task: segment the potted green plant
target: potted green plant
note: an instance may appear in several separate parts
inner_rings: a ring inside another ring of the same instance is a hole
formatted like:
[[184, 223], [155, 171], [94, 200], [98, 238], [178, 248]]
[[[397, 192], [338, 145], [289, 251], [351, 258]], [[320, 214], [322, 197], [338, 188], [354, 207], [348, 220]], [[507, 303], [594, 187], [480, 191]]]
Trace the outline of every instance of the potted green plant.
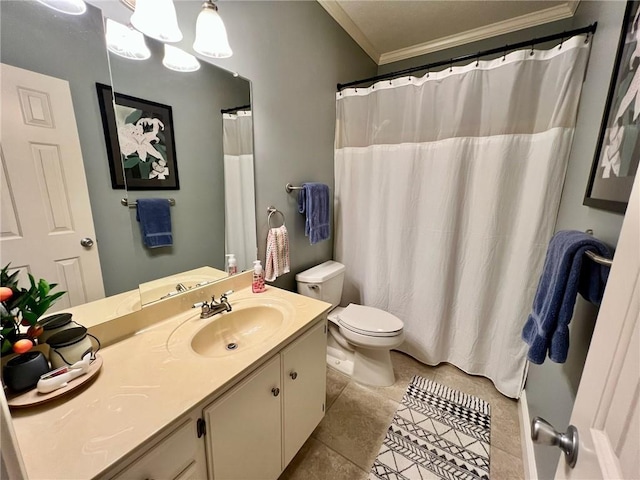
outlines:
[[16, 392], [34, 387], [40, 375], [48, 370], [48, 362], [41, 352], [30, 352], [44, 328], [37, 321], [65, 292], [50, 293], [58, 284], [50, 284], [42, 278], [36, 283], [32, 275], [28, 275], [30, 284], [28, 289], [19, 287], [18, 282], [19, 270], [9, 273], [9, 263], [0, 272], [0, 343], [2, 356], [14, 353], [20, 354], [7, 362], [3, 372], [3, 378], [8, 387]]

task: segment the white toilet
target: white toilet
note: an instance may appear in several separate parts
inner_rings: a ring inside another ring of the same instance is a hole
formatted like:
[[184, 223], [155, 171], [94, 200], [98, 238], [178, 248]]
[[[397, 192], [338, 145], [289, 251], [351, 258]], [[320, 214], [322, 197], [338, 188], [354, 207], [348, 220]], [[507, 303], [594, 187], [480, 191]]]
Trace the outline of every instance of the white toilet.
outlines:
[[328, 316], [329, 322], [329, 333], [327, 343], [327, 361], [328, 365], [348, 375], [357, 382], [374, 386], [391, 386], [395, 381], [390, 355], [390, 350], [400, 345], [404, 341], [403, 322], [393, 315], [376, 308], [350, 304], [346, 307], [337, 307], [342, 295], [345, 268], [343, 264], [333, 261], [328, 261], [296, 275], [298, 293], [333, 304]]

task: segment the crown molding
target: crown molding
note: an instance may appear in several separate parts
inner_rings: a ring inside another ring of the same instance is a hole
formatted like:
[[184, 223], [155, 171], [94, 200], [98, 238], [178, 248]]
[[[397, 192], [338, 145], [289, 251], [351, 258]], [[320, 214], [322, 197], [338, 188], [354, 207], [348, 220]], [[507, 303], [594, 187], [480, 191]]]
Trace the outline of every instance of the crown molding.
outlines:
[[351, 37], [373, 60], [376, 64], [380, 64], [380, 54], [364, 34], [342, 8], [336, 0], [317, 0], [318, 2], [329, 14]]
[[[389, 52], [382, 53], [377, 60], [378, 65], [382, 65], [458, 46], [520, 30], [567, 18], [574, 16], [580, 0], [569, 0], [563, 4], [482, 27], [466, 31], [458, 34], [440, 38], [436, 40]], [[341, 26], [352, 36], [351, 32], [338, 20], [336, 19]], [[354, 36], [354, 38], [366, 52], [367, 50]], [[321, 4], [326, 3], [336, 3], [318, 0]], [[343, 15], [347, 15], [338, 5], [335, 6], [341, 10]], [[375, 62], [376, 58], [367, 52]], [[328, 9], [326, 10], [333, 16], [332, 12]], [[364, 34], [358, 29], [359, 34]]]

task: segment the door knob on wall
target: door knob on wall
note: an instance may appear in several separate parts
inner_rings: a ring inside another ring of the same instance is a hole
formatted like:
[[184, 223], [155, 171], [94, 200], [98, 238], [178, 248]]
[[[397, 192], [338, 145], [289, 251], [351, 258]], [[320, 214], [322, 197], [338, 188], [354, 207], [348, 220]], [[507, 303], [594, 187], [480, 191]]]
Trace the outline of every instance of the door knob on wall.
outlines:
[[573, 425], [569, 425], [566, 433], [561, 433], [555, 430], [555, 428], [545, 420], [539, 417], [535, 417], [532, 422], [531, 427], [531, 437], [534, 442], [542, 445], [557, 446], [564, 452], [566, 461], [571, 469], [575, 466], [577, 459], [579, 447], [579, 438], [577, 429]]

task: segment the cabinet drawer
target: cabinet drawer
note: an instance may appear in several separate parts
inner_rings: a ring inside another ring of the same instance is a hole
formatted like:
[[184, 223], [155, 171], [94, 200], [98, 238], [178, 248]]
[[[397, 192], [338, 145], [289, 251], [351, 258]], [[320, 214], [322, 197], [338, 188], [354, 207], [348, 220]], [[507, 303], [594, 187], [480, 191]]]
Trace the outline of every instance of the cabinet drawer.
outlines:
[[166, 480], [206, 478], [206, 472], [202, 440], [197, 438], [194, 418], [188, 418], [161, 442], [133, 463], [129, 467], [114, 478], [114, 480]]

